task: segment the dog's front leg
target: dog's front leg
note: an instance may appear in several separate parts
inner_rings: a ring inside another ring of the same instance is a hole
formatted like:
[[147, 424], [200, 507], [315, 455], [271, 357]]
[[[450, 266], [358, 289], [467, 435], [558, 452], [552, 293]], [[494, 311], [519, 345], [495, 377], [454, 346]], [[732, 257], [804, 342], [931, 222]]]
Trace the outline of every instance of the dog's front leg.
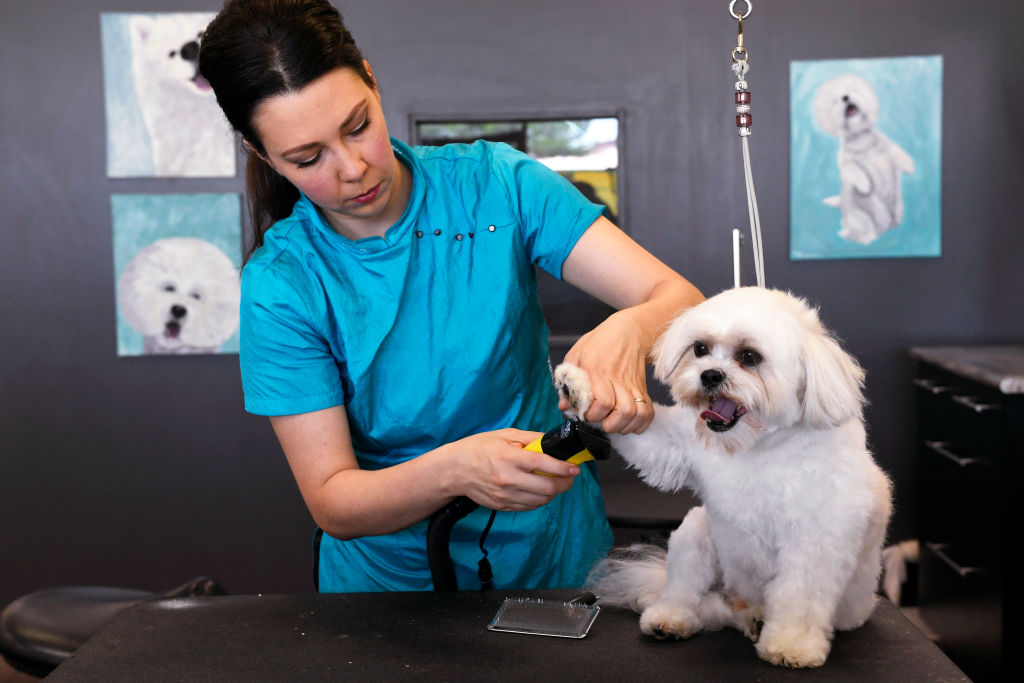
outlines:
[[814, 537], [813, 542], [785, 546], [779, 550], [779, 565], [776, 577], [767, 585], [765, 593], [765, 620], [756, 649], [761, 658], [773, 664], [798, 668], [822, 666], [830, 651], [835, 611], [853, 570], [853, 563], [841, 553], [830, 553], [827, 549], [835, 539]]
[[719, 581], [720, 573], [717, 555], [709, 533], [706, 511], [702, 506], [689, 511], [680, 527], [672, 533], [668, 546], [665, 587], [657, 599], [643, 610], [640, 620], [641, 632], [660, 638], [687, 638], [703, 630], [715, 630], [733, 621], [732, 612], [719, 592], [711, 592], [712, 586]]
[[674, 492], [689, 484], [693, 484], [689, 479], [692, 464], [691, 457], [694, 442], [683, 433], [680, 423], [685, 419], [679, 406], [666, 406], [654, 404], [654, 418], [645, 432], [638, 434], [609, 434], [610, 443], [630, 467], [636, 470], [643, 481], [653, 487], [666, 492]]
[[[683, 414], [683, 409], [678, 406], [666, 406], [654, 404], [654, 419], [643, 434], [609, 434], [611, 445], [631, 467], [637, 470], [644, 481], [653, 487], [666, 491], [677, 491], [686, 485], [690, 467], [689, 455], [696, 438], [692, 435], [694, 416]], [[571, 405], [565, 414], [571, 418], [585, 420], [584, 415], [592, 403], [593, 396], [588, 376], [581, 368], [568, 363], [562, 363], [554, 370], [554, 381], [559, 393]]]

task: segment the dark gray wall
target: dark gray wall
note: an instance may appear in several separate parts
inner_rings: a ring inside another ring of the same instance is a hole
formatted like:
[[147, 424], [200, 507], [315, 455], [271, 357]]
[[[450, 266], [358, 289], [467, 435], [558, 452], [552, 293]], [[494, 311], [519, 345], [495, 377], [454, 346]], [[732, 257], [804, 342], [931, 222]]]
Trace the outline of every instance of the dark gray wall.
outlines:
[[[243, 413], [236, 356], [117, 359], [109, 195], [118, 192], [241, 191], [241, 180], [107, 180], [99, 11], [216, 10], [217, 3], [194, 0], [54, 1], [4, 2], [0, 6], [0, 201], [3, 236], [0, 264], [0, 604], [21, 593], [59, 583], [100, 583], [161, 589], [204, 572], [220, 578], [232, 592], [309, 591], [309, 518], [266, 421]], [[868, 370], [869, 432], [879, 459], [895, 478], [898, 498], [893, 538], [911, 537], [915, 522], [913, 404], [907, 348], [916, 344], [1010, 342], [1024, 339], [1024, 318], [1017, 298], [1024, 285], [1019, 265], [1024, 245], [1019, 217], [1021, 76], [1014, 29], [1024, 25], [1024, 5], [1018, 2], [758, 0], [747, 28], [755, 125], [751, 149], [763, 223], [769, 284], [809, 297]], [[710, 294], [731, 285], [729, 230], [745, 224], [740, 154], [732, 120], [730, 54], [736, 35], [725, 1], [592, 1], [353, 0], [338, 4], [376, 71], [393, 135], [408, 140], [410, 115], [538, 114], [622, 110], [625, 117], [626, 228], [644, 245]], [[788, 72], [790, 60], [943, 54], [943, 254], [941, 258], [790, 262], [788, 258]], [[593, 318], [595, 307], [547, 285], [557, 332]]]

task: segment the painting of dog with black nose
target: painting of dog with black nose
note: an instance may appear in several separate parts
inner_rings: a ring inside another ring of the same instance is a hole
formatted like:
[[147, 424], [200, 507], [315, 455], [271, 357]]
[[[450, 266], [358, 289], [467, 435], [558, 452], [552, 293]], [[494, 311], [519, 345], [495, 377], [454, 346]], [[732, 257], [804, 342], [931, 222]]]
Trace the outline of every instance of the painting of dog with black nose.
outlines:
[[233, 335], [238, 328], [240, 292], [238, 271], [229, 257], [214, 244], [198, 238], [173, 237], [161, 239], [140, 249], [127, 265], [118, 282], [118, 303], [122, 316], [131, 327], [143, 335], [143, 354], [189, 354], [216, 353], [221, 345]]

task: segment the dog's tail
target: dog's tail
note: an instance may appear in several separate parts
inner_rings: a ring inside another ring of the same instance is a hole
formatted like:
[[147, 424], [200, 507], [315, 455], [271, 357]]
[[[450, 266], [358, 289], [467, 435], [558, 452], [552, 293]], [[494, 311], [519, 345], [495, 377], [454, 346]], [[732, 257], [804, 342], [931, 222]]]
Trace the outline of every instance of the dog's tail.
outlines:
[[666, 580], [666, 550], [659, 546], [644, 544], [635, 544], [624, 548], [615, 548], [591, 570], [586, 582], [586, 587], [598, 596], [599, 604], [630, 608], [639, 613], [655, 601], [665, 588]]

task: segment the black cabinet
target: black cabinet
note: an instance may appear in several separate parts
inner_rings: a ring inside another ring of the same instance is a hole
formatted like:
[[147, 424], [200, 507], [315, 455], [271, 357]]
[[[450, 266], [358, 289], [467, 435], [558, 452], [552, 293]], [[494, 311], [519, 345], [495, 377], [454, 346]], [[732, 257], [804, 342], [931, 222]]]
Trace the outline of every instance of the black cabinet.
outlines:
[[939, 646], [974, 680], [1000, 680], [1009, 669], [1004, 665], [1017, 643], [1020, 630], [1014, 608], [1020, 604], [1020, 592], [1016, 585], [1019, 568], [1013, 565], [1021, 534], [1014, 520], [1021, 497], [1021, 459], [1024, 449], [1024, 347], [937, 347], [911, 349], [917, 365], [914, 379], [918, 409], [919, 531], [921, 550], [918, 580], [921, 617], [939, 637]]

